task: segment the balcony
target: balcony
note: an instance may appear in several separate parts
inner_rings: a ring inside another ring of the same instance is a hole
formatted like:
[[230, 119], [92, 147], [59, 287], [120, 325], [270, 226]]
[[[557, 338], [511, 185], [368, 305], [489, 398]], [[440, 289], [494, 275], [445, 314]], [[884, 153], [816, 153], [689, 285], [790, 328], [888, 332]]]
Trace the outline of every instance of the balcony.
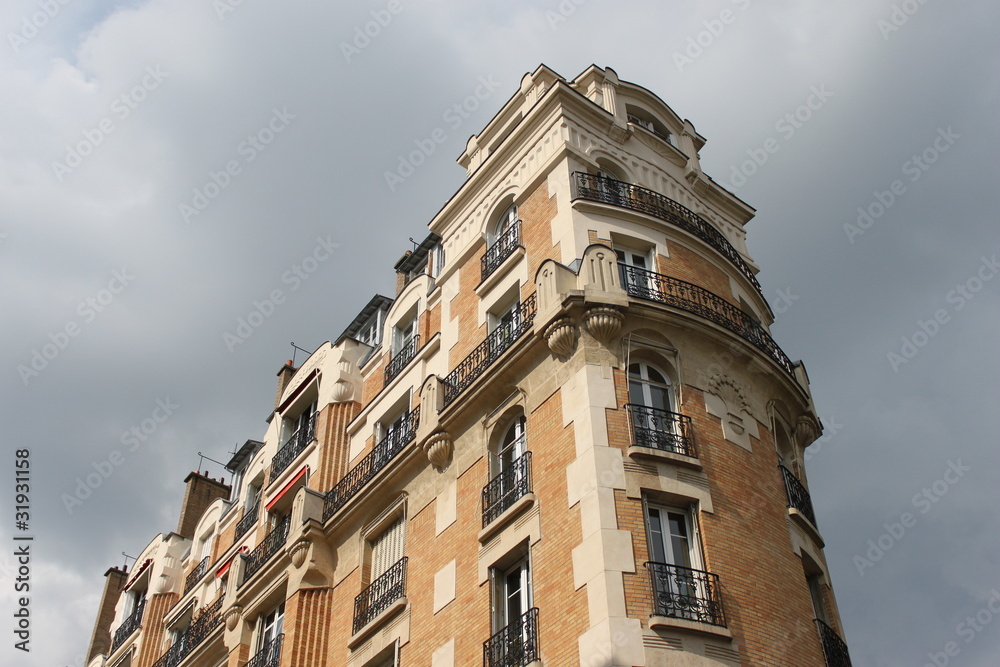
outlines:
[[532, 608], [494, 635], [483, 644], [483, 667], [526, 667], [539, 659], [537, 625], [538, 627], [538, 608]]
[[406, 568], [408, 559], [404, 556], [376, 579], [355, 598], [352, 633], [356, 634], [395, 602], [405, 596], [406, 590]]
[[508, 468], [503, 470], [492, 479], [482, 490], [482, 527], [485, 528], [507, 510], [519, 499], [531, 492], [531, 452], [523, 452]]
[[521, 221], [518, 220], [495, 238], [493, 243], [489, 246], [481, 259], [481, 281], [485, 281], [521, 244]]
[[847, 645], [841, 637], [827, 624], [819, 619], [814, 619], [820, 636], [827, 667], [852, 667]]
[[256, 525], [259, 515], [259, 510], [260, 504], [258, 500], [256, 505], [247, 511], [236, 525], [234, 536], [234, 543], [249, 531], [252, 527]]
[[384, 374], [384, 386], [388, 385], [392, 379], [396, 377], [409, 363], [416, 355], [419, 350], [419, 335], [413, 335], [408, 342], [401, 347], [391, 359], [385, 369]]
[[279, 634], [267, 644], [249, 661], [243, 667], [278, 667], [280, 663], [282, 641], [283, 641], [284, 634]]
[[692, 313], [709, 320], [736, 334], [766, 354], [787, 373], [794, 377], [794, 365], [761, 325], [737, 307], [705, 289], [678, 279], [629, 265], [619, 264], [622, 277], [622, 285], [629, 295], [637, 298], [654, 301]]
[[691, 436], [691, 419], [681, 414], [630, 403], [626, 407], [630, 415], [634, 445], [664, 451], [689, 457], [696, 458], [696, 453]]
[[726, 627], [726, 623], [721, 598], [718, 575], [677, 565], [652, 562], [646, 562], [645, 565], [650, 575], [654, 605], [653, 616], [673, 618]]
[[269, 477], [269, 482], [273, 483], [280, 475], [312, 441], [315, 435], [316, 412], [312, 412], [309, 417], [307, 422], [293, 433], [272, 459]]
[[574, 199], [581, 199], [613, 205], [647, 214], [669, 223], [697, 237], [721, 254], [762, 294], [760, 286], [753, 272], [742, 257], [721, 232], [697, 214], [670, 198], [643, 187], [605, 177], [574, 171]]
[[783, 478], [787, 497], [788, 507], [796, 509], [801, 513], [812, 523], [814, 528], [817, 524], [809, 492], [801, 482], [796, 478], [792, 472], [782, 465], [779, 465]]
[[536, 310], [536, 294], [532, 294], [519, 304], [510, 317], [503, 320], [501, 324], [454, 369], [443, 380], [445, 387], [443, 403], [445, 408], [488, 369], [491, 364], [498, 358], [532, 327]]
[[210, 562], [210, 557], [206, 556], [190, 574], [186, 577], [183, 596], [185, 595], [193, 589], [206, 573]]
[[244, 584], [266, 564], [284, 545], [289, 532], [291, 517], [286, 515], [264, 538], [256, 548], [248, 554], [243, 555], [245, 566], [240, 586]]
[[398, 427], [389, 431], [383, 439], [326, 494], [324, 502], [323, 521], [327, 521], [334, 513], [345, 505], [352, 498], [409, 443], [414, 440], [419, 420], [419, 405], [406, 414]]
[[110, 651], [112, 653], [119, 647], [135, 632], [140, 628], [144, 610], [145, 602], [144, 597], [130, 616], [119, 626], [114, 635]]
[[221, 596], [209, 606], [202, 609], [198, 615], [170, 648], [151, 667], [176, 667], [217, 628], [222, 625], [221, 611], [223, 600]]

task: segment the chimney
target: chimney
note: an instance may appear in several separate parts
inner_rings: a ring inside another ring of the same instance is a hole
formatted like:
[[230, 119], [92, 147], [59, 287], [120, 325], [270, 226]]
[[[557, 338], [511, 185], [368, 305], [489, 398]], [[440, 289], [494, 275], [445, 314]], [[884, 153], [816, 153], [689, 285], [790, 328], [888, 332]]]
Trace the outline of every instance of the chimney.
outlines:
[[228, 498], [230, 493], [230, 486], [226, 485], [220, 480], [215, 480], [207, 476], [207, 472], [203, 474], [196, 472], [192, 472], [184, 480], [187, 486], [176, 533], [190, 539], [194, 539], [194, 530], [201, 517], [210, 504], [219, 498]]
[[110, 652], [111, 640], [110, 629], [115, 617], [115, 608], [122, 589], [126, 582], [127, 570], [113, 567], [105, 572], [106, 579], [96, 620], [88, 652], [87, 663], [89, 664], [95, 656], [101, 654], [106, 655]]
[[288, 360], [284, 366], [278, 371], [277, 375], [278, 379], [277, 388], [274, 405], [275, 411], [280, 404], [281, 397], [290, 380], [297, 369], [293, 365], [292, 361]]

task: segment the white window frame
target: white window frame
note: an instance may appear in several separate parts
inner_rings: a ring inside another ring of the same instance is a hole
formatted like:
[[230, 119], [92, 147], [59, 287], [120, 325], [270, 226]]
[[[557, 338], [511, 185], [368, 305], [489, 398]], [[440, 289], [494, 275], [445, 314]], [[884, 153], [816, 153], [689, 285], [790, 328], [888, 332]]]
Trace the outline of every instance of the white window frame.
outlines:
[[[283, 634], [283, 624], [285, 612], [285, 602], [282, 601], [267, 612], [260, 615], [257, 623], [256, 652], [258, 653], [280, 635]], [[268, 620], [273, 617], [273, 621]]]

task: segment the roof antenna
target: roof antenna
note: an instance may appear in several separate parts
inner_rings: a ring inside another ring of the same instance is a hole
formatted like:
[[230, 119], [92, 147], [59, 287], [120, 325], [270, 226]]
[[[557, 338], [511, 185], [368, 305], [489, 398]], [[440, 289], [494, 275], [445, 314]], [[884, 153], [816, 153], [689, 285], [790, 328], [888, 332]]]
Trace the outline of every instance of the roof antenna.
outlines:
[[407, 239], [413, 244], [414, 248], [414, 252], [416, 251], [420, 244], [417, 242], [411, 237]]
[[293, 367], [295, 364], [295, 357], [296, 351], [300, 351], [304, 352], [308, 356], [310, 353], [310, 351], [305, 349], [298, 346], [293, 342], [290, 343], [293, 348], [293, 357], [292, 361]]
[[125, 558], [125, 560], [123, 564], [123, 570], [127, 572], [127, 567], [128, 567], [127, 563], [130, 558], [134, 561], [136, 560], [136, 557], [131, 556], [126, 553], [127, 552], [122, 551], [121, 553]]
[[[202, 467], [203, 460], [208, 460], [221, 466], [225, 469], [225, 464], [210, 457], [206, 455], [205, 456], [201, 451], [197, 452], [199, 459], [198, 471], [200, 471]], [[224, 484], [224, 475], [220, 479]], [[207, 470], [206, 475], [207, 477]]]

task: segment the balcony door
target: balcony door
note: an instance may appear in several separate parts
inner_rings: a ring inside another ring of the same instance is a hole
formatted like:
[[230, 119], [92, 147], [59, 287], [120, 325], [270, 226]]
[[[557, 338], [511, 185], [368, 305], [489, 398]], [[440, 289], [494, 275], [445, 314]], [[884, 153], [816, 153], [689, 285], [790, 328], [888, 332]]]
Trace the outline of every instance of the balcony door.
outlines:
[[651, 270], [652, 265], [648, 253], [641, 252], [627, 248], [615, 248], [619, 269], [621, 285], [630, 295], [648, 298], [654, 297]]
[[499, 242], [504, 242], [507, 234], [514, 234], [510, 230], [516, 226], [518, 219], [517, 206], [512, 204], [503, 213], [498, 220], [494, 228], [492, 237], [489, 245]]
[[679, 426], [674, 408], [673, 387], [668, 376], [657, 368], [645, 362], [635, 362], [628, 366], [629, 407], [632, 423], [633, 441], [636, 445], [677, 452], [679, 436], [683, 435]]
[[493, 569], [494, 591], [493, 627], [494, 634], [489, 643], [487, 654], [489, 667], [517, 667], [527, 664], [535, 652], [533, 630], [525, 616], [531, 608], [531, 583], [528, 562], [525, 558], [508, 567]]
[[493, 501], [498, 502], [504, 507], [508, 507], [520, 496], [519, 489], [523, 494], [527, 474], [523, 457], [526, 451], [525, 417], [522, 415], [515, 420], [506, 431], [493, 456], [492, 468], [494, 474], [493, 478], [499, 485]]
[[[284, 601], [268, 613], [261, 617], [258, 635], [257, 648], [258, 653], [264, 650], [278, 651], [279, 649], [272, 644], [283, 632], [284, 607]], [[274, 655], [278, 655], [275, 651]]]
[[651, 570], [657, 613], [690, 620], [702, 620], [713, 617], [712, 602], [705, 573], [700, 571], [701, 562], [697, 548], [692, 517], [690, 511], [647, 503], [646, 514], [650, 558], [655, 564]]
[[405, 526], [403, 517], [399, 517], [378, 535], [370, 540], [371, 548], [371, 568], [369, 581], [374, 581], [388, 570], [404, 556], [405, 538]]
[[489, 317], [490, 331], [489, 337], [490, 343], [490, 358], [496, 358], [512, 344], [522, 324], [522, 317], [520, 303], [515, 298], [512, 303], [495, 314], [491, 313]]

